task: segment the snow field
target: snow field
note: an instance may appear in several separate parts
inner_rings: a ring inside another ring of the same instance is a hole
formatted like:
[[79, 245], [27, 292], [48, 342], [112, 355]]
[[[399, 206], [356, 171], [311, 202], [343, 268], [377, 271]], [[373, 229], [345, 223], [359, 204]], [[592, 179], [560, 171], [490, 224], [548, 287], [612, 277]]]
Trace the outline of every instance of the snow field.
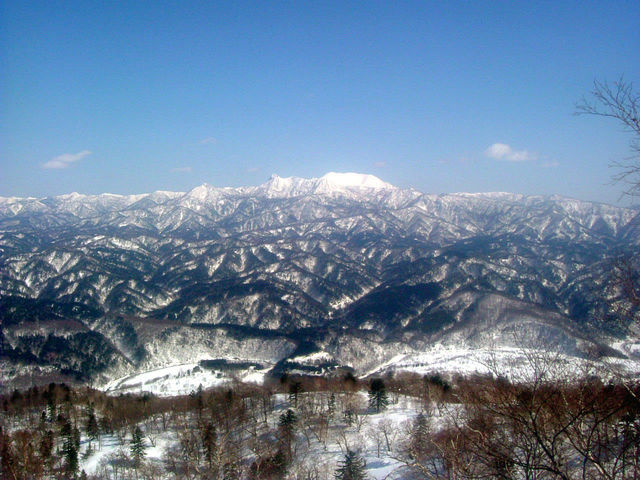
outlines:
[[[326, 402], [330, 394], [326, 392], [301, 393], [297, 410], [285, 394], [273, 395], [273, 409], [267, 421], [271, 434], [277, 431], [280, 415], [291, 407], [299, 418], [293, 447], [294, 457], [290, 475], [297, 471], [317, 472], [321, 479], [332, 480], [336, 469], [344, 458], [347, 448], [359, 452], [366, 462], [366, 470], [369, 478], [379, 480], [409, 478], [404, 476], [402, 463], [397, 458], [397, 449], [415, 417], [422, 411], [421, 402], [417, 399], [400, 395], [389, 395], [390, 401], [388, 408], [378, 414], [369, 409], [366, 391], [349, 394], [337, 393], [337, 408], [331, 419], [327, 434], [322, 440], [312, 434], [308, 416], [303, 405], [307, 402]], [[113, 474], [114, 466], [128, 464], [131, 452], [131, 435], [129, 431], [124, 439], [114, 435], [103, 435], [99, 444], [93, 441], [93, 451], [89, 456], [83, 455], [87, 450], [88, 440], [83, 437], [80, 450], [80, 470], [84, 470], [88, 475]], [[180, 432], [173, 427], [162, 433], [148, 433], [143, 422], [139, 425], [145, 432], [145, 468], [154, 470], [162, 478], [173, 478], [171, 473], [165, 470], [167, 456], [177, 444]], [[339, 406], [347, 403], [359, 406], [351, 425], [347, 423]], [[257, 457], [247, 450], [245, 463], [249, 464]], [[435, 410], [433, 419], [437, 424], [441, 419]], [[386, 447], [390, 442], [391, 450]]]
[[160, 368], [124, 377], [108, 383], [103, 389], [107, 394], [116, 395], [128, 393], [135, 394], [149, 393], [164, 397], [183, 395], [196, 391], [201, 387], [204, 389], [223, 386], [232, 383], [237, 380], [247, 383], [263, 383], [265, 374], [268, 370], [257, 370], [252, 367], [248, 369], [238, 371], [236, 375], [232, 376], [220, 370], [211, 370], [200, 366], [196, 363], [187, 363]]

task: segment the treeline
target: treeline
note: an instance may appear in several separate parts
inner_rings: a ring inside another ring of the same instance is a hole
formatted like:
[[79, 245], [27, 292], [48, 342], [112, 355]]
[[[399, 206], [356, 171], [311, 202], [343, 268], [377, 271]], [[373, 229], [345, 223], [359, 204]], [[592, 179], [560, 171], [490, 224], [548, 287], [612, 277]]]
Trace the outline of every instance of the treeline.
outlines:
[[[339, 378], [299, 377], [285, 375], [262, 386], [239, 384], [222, 389], [195, 391], [185, 396], [162, 398], [146, 394], [113, 397], [92, 389], [53, 384], [1, 397], [2, 412], [0, 431], [1, 479], [83, 478], [107, 479], [300, 479], [367, 478], [365, 456], [384, 458], [395, 466], [389, 478], [424, 479], [640, 479], [640, 384], [602, 381], [597, 378], [546, 380], [544, 375], [518, 384], [490, 377], [446, 378], [436, 375], [399, 374], [393, 377], [359, 379], [349, 374]], [[82, 469], [88, 459], [107, 448], [110, 453], [88, 474]], [[162, 457], [148, 458], [148, 452], [162, 448]]]

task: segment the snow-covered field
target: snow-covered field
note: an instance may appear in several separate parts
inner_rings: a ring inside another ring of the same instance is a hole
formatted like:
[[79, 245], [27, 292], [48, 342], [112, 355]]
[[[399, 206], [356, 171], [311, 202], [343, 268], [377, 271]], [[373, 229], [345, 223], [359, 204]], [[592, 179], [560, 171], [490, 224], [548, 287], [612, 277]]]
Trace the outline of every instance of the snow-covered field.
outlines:
[[[86, 439], [82, 442], [81, 449], [85, 454], [81, 456], [79, 469], [84, 471], [89, 475], [95, 475], [105, 472], [109, 472], [112, 468], [110, 464], [118, 461], [117, 459], [127, 458], [130, 453], [129, 445], [120, 441], [116, 435], [104, 435], [99, 444], [93, 441], [91, 453], [87, 455], [88, 442]], [[167, 432], [163, 435], [153, 437], [153, 445], [148, 435], [145, 439], [145, 458], [148, 463], [152, 465], [156, 463], [159, 470], [166, 455], [167, 450], [176, 440], [175, 432]]]
[[398, 355], [379, 367], [369, 372], [367, 375], [406, 371], [424, 375], [437, 373], [458, 374], [466, 376], [475, 374], [501, 376], [517, 381], [536, 374], [542, 369], [547, 368], [547, 375], [559, 377], [580, 372], [588, 372], [607, 377], [612, 375], [635, 376], [640, 375], [640, 357], [616, 358], [606, 358], [596, 361], [539, 350], [504, 346], [487, 349], [437, 345], [430, 350], [422, 353]]
[[[305, 426], [305, 419], [300, 419], [294, 447], [295, 457], [295, 468], [299, 470], [314, 470], [323, 479], [331, 479], [348, 449], [358, 452], [366, 462], [366, 470], [370, 479], [403, 479], [403, 464], [397, 458], [397, 449], [405, 434], [410, 430], [413, 420], [422, 410], [422, 404], [416, 399], [399, 395], [395, 397], [390, 396], [390, 404], [386, 410], [377, 413], [367, 408], [367, 396], [365, 392], [354, 393], [351, 401], [360, 407], [351, 425], [347, 425], [340, 411], [336, 411], [324, 441], [305, 435], [301, 431]], [[85, 438], [82, 443], [80, 468], [90, 475], [111, 472], [118, 461], [126, 465], [126, 460], [130, 455], [130, 435], [123, 441], [114, 435], [103, 435], [99, 446], [94, 441], [91, 455], [82, 455], [86, 451], [88, 443]], [[155, 468], [157, 472], [163, 471], [171, 448], [176, 446], [179, 432], [171, 430], [160, 434], [145, 432], [145, 463], [148, 468]], [[286, 395], [279, 394], [275, 397], [275, 408], [267, 421], [272, 429], [277, 429], [279, 415], [289, 408], [293, 408]], [[431, 418], [436, 424], [443, 419], [436, 410], [431, 412]], [[164, 472], [157, 478], [168, 478], [168, 473]], [[304, 395], [329, 395], [325, 393], [310, 393]]]
[[[576, 372], [587, 372], [604, 376], [640, 376], [640, 357], [631, 355], [638, 352], [637, 345], [625, 345], [625, 352], [630, 355], [627, 359], [608, 358], [596, 363], [580, 358], [528, 349], [502, 346], [489, 349], [483, 349], [460, 346], [447, 346], [438, 344], [428, 351], [410, 354], [401, 354], [367, 372], [363, 372], [360, 376], [382, 375], [392, 372], [411, 372], [423, 375], [435, 374], [462, 375], [466, 376], [475, 374], [501, 376], [517, 381], [534, 374], [535, 369], [549, 368], [548, 374], [557, 376], [572, 375]], [[116, 379], [100, 388], [109, 394], [136, 393], [148, 392], [160, 396], [184, 395], [201, 388], [216, 387], [236, 381], [261, 384], [269, 371], [269, 367], [261, 370], [252, 367], [231, 372], [200, 367], [197, 363], [184, 363], [143, 372]], [[325, 352], [317, 352], [310, 355], [297, 357], [292, 360], [309, 365], [332, 360], [332, 356]]]
[[171, 396], [187, 394], [201, 387], [205, 389], [219, 386], [236, 381], [248, 383], [262, 383], [267, 370], [257, 370], [252, 367], [235, 372], [231, 375], [223, 371], [204, 368], [195, 363], [185, 363], [151, 370], [131, 375], [111, 381], [101, 389], [110, 394], [137, 393], [147, 392], [160, 396]]

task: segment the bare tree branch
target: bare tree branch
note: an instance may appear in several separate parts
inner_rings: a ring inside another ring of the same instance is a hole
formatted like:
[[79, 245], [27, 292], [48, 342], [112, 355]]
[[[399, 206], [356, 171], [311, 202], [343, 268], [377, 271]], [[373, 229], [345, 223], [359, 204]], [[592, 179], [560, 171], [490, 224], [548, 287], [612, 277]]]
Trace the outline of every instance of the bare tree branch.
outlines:
[[627, 185], [622, 194], [632, 197], [640, 196], [640, 95], [634, 92], [633, 85], [622, 77], [611, 85], [605, 81], [603, 82], [595, 80], [590, 97], [585, 97], [577, 104], [575, 114], [580, 115], [593, 115], [616, 119], [623, 124], [625, 130], [632, 134], [630, 145], [631, 155], [622, 161], [615, 161], [610, 165], [618, 171], [612, 177], [613, 182]]

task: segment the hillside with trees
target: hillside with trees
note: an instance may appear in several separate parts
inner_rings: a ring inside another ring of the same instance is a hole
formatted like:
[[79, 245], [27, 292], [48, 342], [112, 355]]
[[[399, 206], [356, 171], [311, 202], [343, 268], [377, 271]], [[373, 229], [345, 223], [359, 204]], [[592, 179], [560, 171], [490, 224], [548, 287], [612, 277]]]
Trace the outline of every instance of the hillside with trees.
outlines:
[[194, 391], [185, 396], [159, 397], [147, 394], [111, 396], [89, 388], [71, 388], [61, 383], [14, 393], [1, 397], [0, 436], [2, 478], [13, 479], [302, 479], [480, 479], [636, 479], [640, 474], [640, 383], [619, 381], [614, 372], [583, 371], [580, 375], [558, 375], [554, 358], [546, 354], [531, 358], [529, 373], [514, 383], [498, 375], [461, 377], [425, 376], [407, 373], [381, 378], [283, 376], [259, 386], [240, 383], [223, 388]]

